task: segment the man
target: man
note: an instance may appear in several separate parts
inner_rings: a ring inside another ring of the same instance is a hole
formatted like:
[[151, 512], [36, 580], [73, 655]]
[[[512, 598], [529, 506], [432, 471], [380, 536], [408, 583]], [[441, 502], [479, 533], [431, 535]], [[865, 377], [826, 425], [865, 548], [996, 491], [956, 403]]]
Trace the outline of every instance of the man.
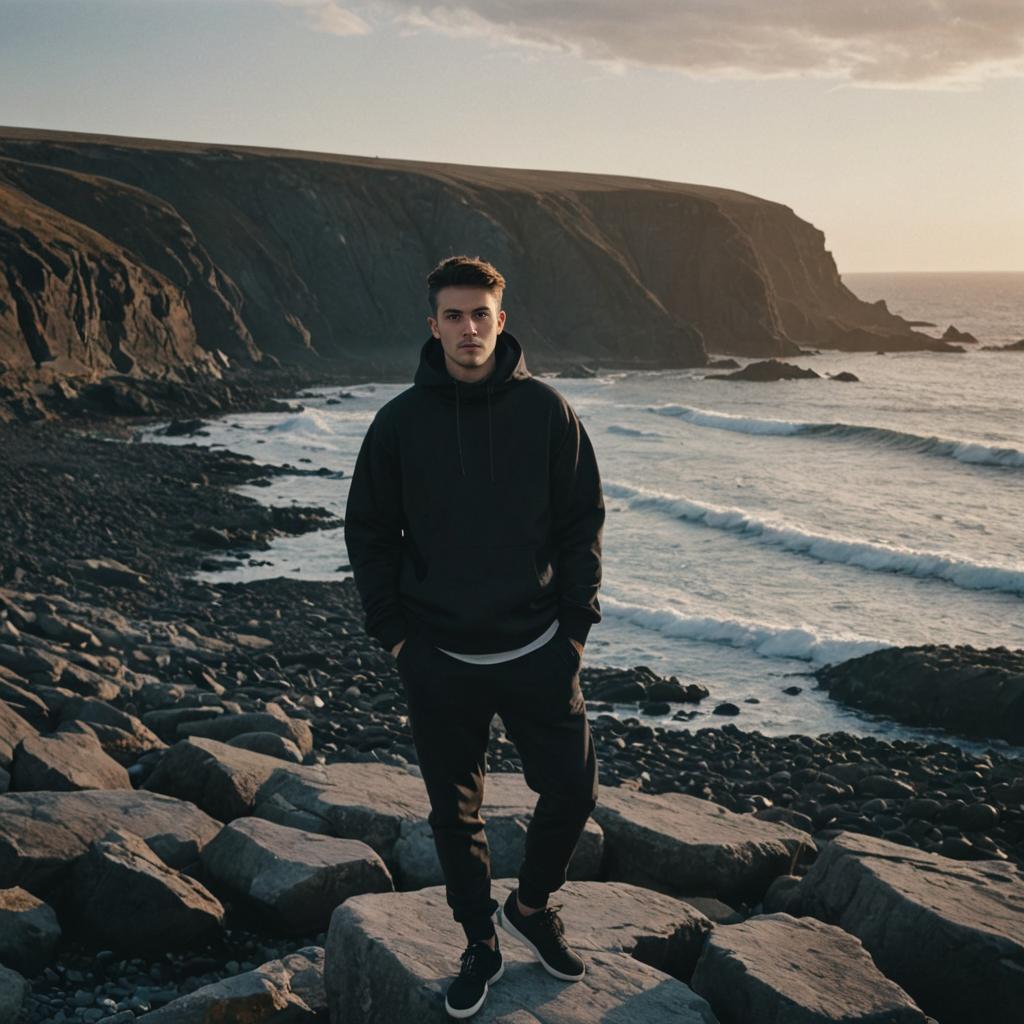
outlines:
[[[561, 919], [547, 898], [565, 882], [567, 865], [597, 798], [597, 765], [579, 685], [579, 670], [588, 631], [600, 618], [601, 540], [605, 506], [591, 442], [574, 411], [556, 390], [530, 376], [519, 342], [504, 329], [503, 278], [493, 265], [461, 255], [443, 261], [428, 277], [431, 337], [423, 344], [413, 385], [379, 409], [365, 437], [353, 472], [345, 519], [346, 543], [369, 634], [394, 655], [407, 697], [415, 747], [431, 806], [430, 821], [453, 915], [467, 935], [461, 970], [447, 991], [446, 1008], [451, 1017], [466, 1018], [478, 1010], [504, 968], [493, 919], [526, 944], [550, 973], [569, 982], [583, 978], [585, 965], [564, 939]], [[491, 719], [497, 712], [520, 753], [528, 786], [540, 795], [529, 826], [518, 886], [501, 909], [491, 896], [489, 851], [480, 813]]]

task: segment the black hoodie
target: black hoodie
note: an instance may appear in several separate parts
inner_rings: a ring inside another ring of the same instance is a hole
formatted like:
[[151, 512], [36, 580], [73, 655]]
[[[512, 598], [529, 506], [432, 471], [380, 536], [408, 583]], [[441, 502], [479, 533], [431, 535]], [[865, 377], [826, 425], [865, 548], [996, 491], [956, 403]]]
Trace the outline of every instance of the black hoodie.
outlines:
[[605, 512], [598, 469], [590, 440], [574, 411], [562, 395], [528, 373], [520, 343], [506, 331], [497, 337], [495, 370], [484, 380], [465, 384], [447, 373], [441, 343], [430, 337], [422, 347], [413, 386], [380, 407], [367, 432], [353, 471], [345, 518], [345, 537], [355, 581], [366, 613], [366, 630], [387, 650], [415, 631], [438, 646], [463, 653], [499, 652], [523, 646], [541, 634], [557, 616], [566, 635], [584, 644], [591, 625], [600, 621], [601, 539]]

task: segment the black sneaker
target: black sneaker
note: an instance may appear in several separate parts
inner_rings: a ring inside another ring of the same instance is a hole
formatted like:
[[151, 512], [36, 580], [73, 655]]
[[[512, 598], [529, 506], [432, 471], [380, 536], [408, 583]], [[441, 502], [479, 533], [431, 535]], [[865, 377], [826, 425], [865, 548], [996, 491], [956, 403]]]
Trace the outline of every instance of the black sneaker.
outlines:
[[498, 920], [502, 927], [529, 947], [543, 966], [552, 975], [564, 981], [579, 981], [585, 976], [585, 961], [566, 944], [563, 924], [557, 912], [562, 905], [549, 906], [528, 916], [521, 915], [517, 908], [517, 893], [513, 891], [498, 912]]
[[505, 970], [499, 944], [496, 937], [494, 950], [485, 941], [472, 942], [461, 955], [461, 968], [458, 977], [451, 983], [446, 994], [445, 1007], [450, 1018], [469, 1018], [481, 1008], [487, 997], [489, 985], [499, 980]]

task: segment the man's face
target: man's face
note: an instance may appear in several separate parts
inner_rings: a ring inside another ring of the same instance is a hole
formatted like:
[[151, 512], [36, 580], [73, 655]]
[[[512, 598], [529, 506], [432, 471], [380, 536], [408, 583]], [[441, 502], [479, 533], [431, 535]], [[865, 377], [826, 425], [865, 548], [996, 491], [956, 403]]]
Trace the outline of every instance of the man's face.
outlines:
[[499, 310], [497, 296], [486, 288], [459, 285], [442, 288], [437, 294], [437, 317], [427, 317], [432, 335], [441, 342], [444, 351], [446, 368], [451, 376], [461, 381], [472, 382], [486, 378], [494, 368], [497, 337], [503, 329], [506, 312]]

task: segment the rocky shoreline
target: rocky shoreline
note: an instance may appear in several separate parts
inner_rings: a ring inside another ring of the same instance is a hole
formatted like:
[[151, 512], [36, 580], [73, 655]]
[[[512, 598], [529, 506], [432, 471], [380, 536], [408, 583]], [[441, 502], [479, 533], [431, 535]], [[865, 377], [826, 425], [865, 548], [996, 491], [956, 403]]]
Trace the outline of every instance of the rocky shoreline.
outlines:
[[[338, 525], [320, 508], [267, 508], [230, 490], [238, 484], [309, 470], [255, 465], [244, 456], [196, 447], [117, 442], [63, 423], [0, 426], [0, 784], [0, 918], [0, 962], [9, 968], [14, 921], [52, 902], [57, 914], [31, 941], [45, 951], [19, 968], [30, 983], [18, 1024], [78, 1020], [123, 1024], [215, 983], [227, 1000], [232, 991], [260, 990], [275, 1013], [291, 1007], [297, 1019], [328, 1020], [322, 975], [328, 927], [289, 928], [232, 875], [252, 852], [223, 869], [207, 853], [181, 858], [182, 878], [205, 889], [204, 929], [185, 949], [157, 948], [127, 956], [117, 939], [131, 923], [114, 920], [105, 945], [95, 916], [111, 910], [81, 905], [69, 880], [84, 877], [87, 850], [62, 846], [36, 858], [27, 852], [59, 801], [95, 789], [123, 803], [131, 796], [190, 801], [226, 832], [242, 822], [263, 822], [268, 834], [232, 835], [246, 850], [282, 841], [272, 827], [325, 830], [307, 788], [349, 770], [415, 772], [415, 756], [394, 661], [365, 635], [354, 585], [275, 579], [242, 584], [200, 582], [192, 574], [222, 558], [248, 560], [276, 536]], [[588, 665], [582, 670], [609, 808], [623, 792], [651, 800], [692, 798], [759, 821], [820, 849], [847, 832], [948, 860], [998, 862], [1011, 873], [1024, 866], [1024, 762], [993, 752], [977, 756], [950, 744], [891, 741], [851, 735], [769, 737], [728, 724], [715, 729], [667, 730], [607, 714], [605, 700], [642, 700], [679, 709], [710, 696], [684, 679], [662, 679], [642, 667]], [[416, 859], [368, 837], [370, 848], [355, 858], [365, 876], [378, 852], [396, 879], [431, 877]], [[727, 894], [719, 921], [738, 921], [757, 911], [781, 908], [781, 888]], [[496, 722], [489, 756], [492, 773], [521, 772], [518, 756]], [[116, 865], [131, 837], [98, 833], [85, 841], [89, 857]], [[152, 1021], [205, 1019], [178, 1003]], [[803, 875], [811, 858], [795, 858], [781, 873]], [[598, 818], [606, 845], [615, 841], [614, 821]], [[60, 804], [61, 814], [86, 816], [80, 805]], [[204, 852], [221, 841], [203, 833]]]

